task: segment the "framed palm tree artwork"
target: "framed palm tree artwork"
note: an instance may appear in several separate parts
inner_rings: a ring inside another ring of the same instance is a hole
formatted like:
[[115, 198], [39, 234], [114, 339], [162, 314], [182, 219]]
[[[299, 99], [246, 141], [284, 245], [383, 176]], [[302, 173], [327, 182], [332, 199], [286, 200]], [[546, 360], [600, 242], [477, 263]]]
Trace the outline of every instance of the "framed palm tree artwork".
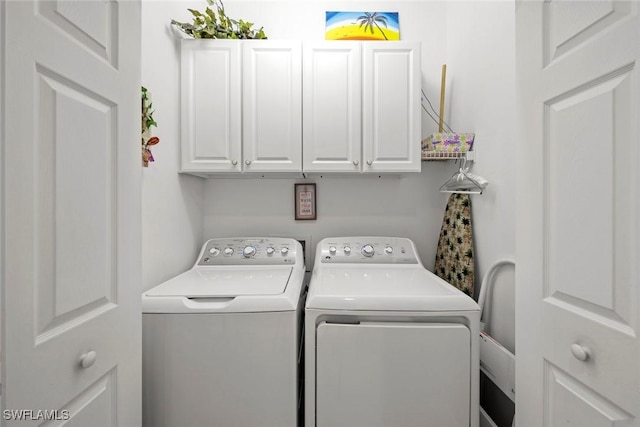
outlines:
[[327, 11], [325, 22], [325, 39], [330, 40], [400, 40], [398, 12], [355, 12]]

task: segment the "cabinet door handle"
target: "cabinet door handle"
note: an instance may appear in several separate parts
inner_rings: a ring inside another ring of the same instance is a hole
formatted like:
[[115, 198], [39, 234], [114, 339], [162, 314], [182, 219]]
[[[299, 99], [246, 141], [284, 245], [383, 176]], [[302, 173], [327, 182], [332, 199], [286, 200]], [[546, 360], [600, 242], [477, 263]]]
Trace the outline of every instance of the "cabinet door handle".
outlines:
[[371, 166], [373, 162], [372, 160], [367, 160], [367, 165]]
[[233, 166], [236, 166], [238, 163], [238, 161], [236, 160], [234, 160], [231, 162]]
[[353, 165], [357, 166], [359, 165], [359, 161], [358, 160], [354, 160], [353, 163]]
[[91, 350], [81, 355], [79, 360], [80, 364], [81, 367], [85, 369], [91, 367], [95, 362], [97, 357], [97, 353], [95, 351]]
[[246, 164], [247, 166], [251, 164], [251, 161], [250, 160], [246, 160], [245, 162], [245, 166]]
[[584, 361], [588, 360], [590, 356], [590, 352], [589, 349], [578, 344], [572, 344], [570, 348], [573, 355], [577, 360]]

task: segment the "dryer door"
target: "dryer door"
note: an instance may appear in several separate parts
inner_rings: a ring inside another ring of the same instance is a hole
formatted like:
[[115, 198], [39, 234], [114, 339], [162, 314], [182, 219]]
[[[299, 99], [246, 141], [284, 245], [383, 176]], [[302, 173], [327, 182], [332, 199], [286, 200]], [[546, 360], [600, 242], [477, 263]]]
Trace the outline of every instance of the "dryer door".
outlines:
[[470, 400], [470, 331], [462, 324], [365, 322], [358, 324], [339, 324], [322, 322], [317, 328], [316, 369], [316, 425], [320, 427], [361, 426], [376, 427], [401, 426], [405, 427], [429, 425], [455, 427], [469, 426]]

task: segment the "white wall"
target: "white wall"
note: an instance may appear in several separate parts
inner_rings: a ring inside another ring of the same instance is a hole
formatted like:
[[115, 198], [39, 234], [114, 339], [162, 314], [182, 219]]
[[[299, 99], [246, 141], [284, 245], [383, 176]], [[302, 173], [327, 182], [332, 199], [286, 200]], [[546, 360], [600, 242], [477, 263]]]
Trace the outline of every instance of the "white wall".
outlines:
[[[489, 2], [466, 1], [449, 3], [447, 10], [447, 58], [450, 96], [448, 114], [450, 126], [457, 131], [475, 131], [478, 160], [472, 171], [488, 179], [490, 183], [483, 195], [472, 197], [472, 205], [476, 260], [476, 290], [483, 275], [496, 260], [503, 258], [515, 258], [515, 110], [515, 5], [513, 1], [499, 1]], [[515, 353], [515, 308], [514, 287], [515, 276], [513, 268], [508, 267], [495, 274], [492, 317], [488, 332]], [[513, 416], [514, 406], [503, 394], [489, 383], [483, 383], [481, 390], [481, 403], [499, 425], [509, 425]]]
[[142, 84], [150, 91], [158, 127], [152, 128], [152, 135], [160, 137], [160, 143], [152, 148], [155, 161], [143, 170], [143, 226], [142, 235], [143, 257], [143, 291], [189, 268], [193, 263], [202, 241], [203, 231], [203, 214], [204, 180], [191, 176], [178, 174], [180, 157], [179, 44], [168, 28], [169, 19], [163, 2], [152, 0], [143, 0], [142, 8]]
[[[317, 183], [318, 217], [317, 221], [294, 221], [293, 216], [293, 183], [306, 180], [278, 179], [201, 179], [177, 174], [179, 162], [179, 67], [177, 36], [168, 23], [172, 19], [190, 21], [189, 8], [204, 9], [205, 1], [167, 1], [143, 0], [143, 82], [152, 92], [159, 128], [154, 131], [162, 140], [153, 150], [156, 161], [144, 173], [144, 287], [148, 287], [186, 268], [194, 260], [198, 246], [208, 237], [282, 235], [309, 238], [314, 246], [321, 238], [333, 235], [371, 234], [409, 237], [415, 241], [426, 266], [432, 268], [447, 194], [438, 193], [438, 188], [456, 169], [454, 162], [424, 162], [422, 173], [398, 178], [318, 178], [305, 181]], [[514, 44], [513, 1], [488, 2], [390, 1], [301, 1], [226, 0], [225, 5], [228, 16], [254, 22], [256, 27], [263, 26], [269, 38], [323, 40], [324, 36], [324, 12], [328, 10], [387, 10], [399, 12], [402, 39], [422, 41], [422, 86], [436, 108], [439, 101], [440, 69], [443, 62], [448, 64], [447, 120], [456, 130], [477, 132], [476, 145], [479, 155], [475, 171], [491, 182], [483, 196], [473, 196], [473, 216], [476, 248], [477, 280], [496, 258], [514, 254], [514, 201], [512, 136], [514, 132]], [[437, 127], [423, 113], [423, 137], [435, 131]]]
[[475, 147], [478, 155], [473, 171], [491, 182], [482, 195], [472, 197], [472, 209], [476, 254], [477, 284], [490, 265], [498, 259], [508, 257], [513, 258], [515, 253], [515, 141], [516, 135], [515, 114], [515, 5], [513, 1], [458, 1], [447, 4], [447, 69], [449, 100], [448, 123], [456, 131], [471, 131], [476, 133]]

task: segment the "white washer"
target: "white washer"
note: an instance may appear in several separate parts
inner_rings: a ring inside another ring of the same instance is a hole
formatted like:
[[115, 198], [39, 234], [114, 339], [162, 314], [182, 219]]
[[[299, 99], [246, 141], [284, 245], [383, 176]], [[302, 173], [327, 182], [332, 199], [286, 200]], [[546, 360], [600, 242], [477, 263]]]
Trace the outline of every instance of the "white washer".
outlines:
[[414, 244], [409, 239], [381, 237], [342, 237], [324, 239], [317, 245], [315, 263], [309, 286], [305, 312], [305, 427], [382, 427], [395, 426], [478, 427], [479, 361], [478, 341], [479, 327], [479, 308], [475, 301], [424, 268], [419, 258]]
[[143, 320], [143, 425], [150, 427], [205, 426], [228, 427], [293, 427], [297, 425], [301, 392], [298, 372], [301, 355], [304, 268], [302, 247], [296, 240], [281, 238], [234, 238], [209, 240], [205, 243], [192, 269], [142, 294]]

